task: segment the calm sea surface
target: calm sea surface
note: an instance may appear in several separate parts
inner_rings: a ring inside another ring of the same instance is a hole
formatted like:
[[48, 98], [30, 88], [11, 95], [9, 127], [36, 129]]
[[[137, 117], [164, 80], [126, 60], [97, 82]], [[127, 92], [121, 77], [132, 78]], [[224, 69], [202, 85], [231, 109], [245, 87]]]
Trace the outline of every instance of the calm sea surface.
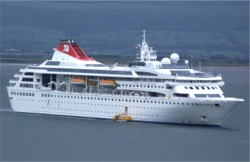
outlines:
[[237, 97], [243, 97], [246, 101], [236, 107], [231, 115], [226, 118], [222, 127], [209, 127], [167, 124], [160, 124], [136, 122], [114, 122], [110, 120], [102, 120], [82, 118], [22, 113], [13, 112], [10, 107], [7, 95], [6, 87], [8, 82], [21, 67], [25, 67], [27, 65], [9, 64], [1, 64], [1, 107], [0, 111], [1, 119], [1, 161], [5, 161], [9, 160], [14, 161], [38, 161], [83, 161], [98, 160], [115, 161], [172, 161], [176, 160], [189, 161], [199, 161], [203, 160], [210, 161], [242, 161], [240, 160], [249, 161], [249, 69], [245, 67], [222, 67], [214, 67], [213, 72], [222, 74], [223, 79], [227, 84], [222, 88], [226, 96]]

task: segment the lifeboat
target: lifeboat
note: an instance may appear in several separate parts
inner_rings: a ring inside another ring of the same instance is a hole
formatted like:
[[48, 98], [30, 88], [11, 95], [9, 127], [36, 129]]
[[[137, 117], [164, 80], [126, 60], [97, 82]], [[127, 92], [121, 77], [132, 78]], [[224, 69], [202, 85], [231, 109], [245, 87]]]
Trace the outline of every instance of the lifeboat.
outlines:
[[133, 118], [124, 113], [119, 113], [112, 117], [112, 120], [117, 121], [131, 121], [132, 119]]
[[82, 78], [77, 78], [73, 77], [75, 78], [71, 78], [71, 83], [85, 83], [86, 81], [86, 79]]
[[111, 80], [104, 79], [100, 80], [100, 85], [113, 86], [117, 85], [116, 84], [115, 80]]

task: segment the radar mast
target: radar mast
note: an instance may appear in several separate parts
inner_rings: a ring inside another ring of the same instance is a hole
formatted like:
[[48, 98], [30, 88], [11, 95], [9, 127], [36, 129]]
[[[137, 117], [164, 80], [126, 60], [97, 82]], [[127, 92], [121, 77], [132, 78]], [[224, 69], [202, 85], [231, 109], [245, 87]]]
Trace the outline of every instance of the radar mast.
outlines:
[[146, 30], [141, 31], [143, 32], [142, 38], [143, 36], [142, 43], [143, 44], [139, 45], [140, 49], [140, 61], [143, 61], [152, 62], [156, 61], [157, 57], [156, 52], [157, 51], [153, 50], [153, 47], [149, 47], [146, 41]]

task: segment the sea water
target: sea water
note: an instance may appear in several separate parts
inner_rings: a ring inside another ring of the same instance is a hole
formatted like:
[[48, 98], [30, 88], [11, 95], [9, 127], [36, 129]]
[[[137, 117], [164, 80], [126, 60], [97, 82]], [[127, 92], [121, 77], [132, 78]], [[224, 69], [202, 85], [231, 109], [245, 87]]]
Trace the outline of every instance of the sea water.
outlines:
[[14, 74], [18, 72], [21, 67], [23, 68], [27, 65], [19, 64], [1, 64], [1, 107], [0, 111], [1, 119], [1, 161], [5, 161], [9, 160], [14, 161], [92, 161], [112, 161], [173, 161], [177, 160], [186, 161], [199, 161], [203, 160], [208, 161], [249, 161], [249, 71], [248, 67], [213, 67], [213, 72], [221, 74], [226, 84], [222, 88], [226, 96], [244, 98], [245, 102], [239, 104], [234, 110], [231, 115], [227, 117], [221, 127], [196, 126], [169, 124], [163, 124], [136, 122], [115, 122], [111, 120], [104, 120], [84, 118], [34, 114], [13, 112], [9, 104], [6, 87], [9, 80], [13, 78]]

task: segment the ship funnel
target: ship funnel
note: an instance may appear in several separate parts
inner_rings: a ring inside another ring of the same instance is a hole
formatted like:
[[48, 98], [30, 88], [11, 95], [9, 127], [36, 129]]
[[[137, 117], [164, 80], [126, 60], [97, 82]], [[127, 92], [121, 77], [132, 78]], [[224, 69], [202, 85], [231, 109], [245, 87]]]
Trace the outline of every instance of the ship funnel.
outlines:
[[88, 57], [87, 55], [74, 40], [68, 39], [61, 39], [59, 43], [58, 48], [55, 49], [61, 52], [71, 56], [77, 59], [87, 61], [92, 61], [93, 59]]

